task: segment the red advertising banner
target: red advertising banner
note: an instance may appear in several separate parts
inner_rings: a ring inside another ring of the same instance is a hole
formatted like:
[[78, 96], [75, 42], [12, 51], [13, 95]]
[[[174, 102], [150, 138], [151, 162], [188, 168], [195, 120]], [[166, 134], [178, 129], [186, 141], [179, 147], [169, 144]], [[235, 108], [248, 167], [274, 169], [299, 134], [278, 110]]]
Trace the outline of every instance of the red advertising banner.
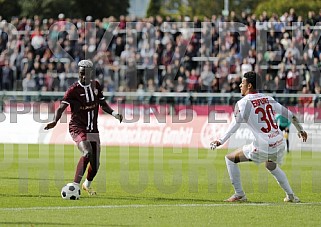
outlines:
[[[224, 133], [228, 126], [230, 117], [226, 114], [227, 119], [224, 120], [225, 123], [209, 123], [208, 118], [203, 116], [199, 117], [195, 117], [185, 122], [178, 122], [178, 120], [169, 116], [160, 120], [153, 116], [146, 121], [142, 118], [137, 121], [126, 123], [126, 120], [121, 124], [112, 117], [104, 115], [99, 118], [99, 128], [101, 141], [102, 145], [123, 146], [143, 146], [166, 147], [209, 147], [211, 139], [218, 138]], [[53, 129], [50, 141], [49, 143], [72, 143], [71, 137], [67, 133], [68, 124], [59, 124]]]
[[[211, 140], [219, 138], [225, 133], [230, 123], [233, 112], [233, 106], [178, 106], [175, 112], [170, 106], [148, 105], [111, 105], [115, 110], [124, 113], [124, 120], [121, 124], [114, 118], [107, 114], [101, 114], [98, 119], [98, 123], [102, 145], [119, 146], [183, 147], [208, 148]], [[0, 131], [1, 135], [0, 140], [1, 143], [31, 143], [74, 144], [68, 132], [68, 123], [70, 118], [70, 114], [65, 114], [54, 129], [47, 131], [43, 129], [46, 123], [50, 121], [53, 117], [53, 113], [48, 113], [51, 106], [37, 103], [26, 105], [20, 103], [5, 107], [6, 111], [2, 114]], [[295, 128], [291, 125], [290, 132], [291, 145], [295, 149], [300, 149], [305, 145], [304, 149], [321, 150], [321, 126], [320, 122], [321, 114], [320, 109], [308, 108], [303, 109], [291, 107], [290, 109], [295, 113], [303, 124], [304, 129], [309, 133], [310, 143], [301, 144], [297, 137]], [[251, 132], [247, 127], [242, 126], [230, 139], [223, 147], [235, 148], [251, 142], [253, 136]]]

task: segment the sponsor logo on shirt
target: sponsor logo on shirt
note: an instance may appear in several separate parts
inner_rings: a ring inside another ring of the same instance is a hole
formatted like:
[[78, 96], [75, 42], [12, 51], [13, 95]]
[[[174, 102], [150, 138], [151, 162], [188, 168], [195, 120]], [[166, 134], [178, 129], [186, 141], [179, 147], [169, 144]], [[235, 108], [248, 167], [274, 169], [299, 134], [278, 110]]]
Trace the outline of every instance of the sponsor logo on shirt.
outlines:
[[80, 107], [81, 110], [90, 110], [96, 108], [97, 104], [95, 102], [95, 104], [83, 106]]

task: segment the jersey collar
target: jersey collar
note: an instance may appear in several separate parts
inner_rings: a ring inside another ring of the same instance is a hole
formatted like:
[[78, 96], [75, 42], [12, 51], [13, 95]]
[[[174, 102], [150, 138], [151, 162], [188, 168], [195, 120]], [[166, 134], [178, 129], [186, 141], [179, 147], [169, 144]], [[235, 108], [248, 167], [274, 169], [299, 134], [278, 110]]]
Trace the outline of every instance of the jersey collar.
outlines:
[[90, 84], [86, 85], [81, 84], [81, 83], [78, 79], [78, 84], [83, 87], [89, 87], [91, 84], [92, 80], [91, 79]]

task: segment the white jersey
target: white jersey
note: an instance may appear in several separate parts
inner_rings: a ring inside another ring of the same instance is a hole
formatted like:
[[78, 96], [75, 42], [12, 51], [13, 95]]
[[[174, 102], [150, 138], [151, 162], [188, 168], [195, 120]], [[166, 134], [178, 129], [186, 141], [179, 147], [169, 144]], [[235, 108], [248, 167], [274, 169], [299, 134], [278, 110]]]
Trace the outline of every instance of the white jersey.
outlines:
[[226, 133], [220, 140], [222, 144], [226, 142], [231, 135], [239, 128], [241, 123], [246, 123], [251, 130], [255, 138], [253, 142], [253, 146], [259, 150], [269, 153], [275, 153], [279, 146], [284, 145], [283, 134], [279, 128], [276, 120], [274, 115], [279, 114], [291, 120], [293, 116], [292, 112], [277, 102], [271, 97], [261, 93], [254, 93], [252, 94], [248, 94], [238, 101], [235, 108], [234, 112], [234, 116], [230, 125]]

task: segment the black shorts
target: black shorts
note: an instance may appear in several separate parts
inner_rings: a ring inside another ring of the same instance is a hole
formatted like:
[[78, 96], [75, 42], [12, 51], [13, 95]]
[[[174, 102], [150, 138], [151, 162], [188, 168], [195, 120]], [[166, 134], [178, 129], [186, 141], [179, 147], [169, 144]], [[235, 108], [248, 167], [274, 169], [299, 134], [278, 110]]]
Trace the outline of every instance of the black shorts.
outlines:
[[280, 130], [282, 131], [289, 132], [289, 128], [287, 127], [279, 126]]

